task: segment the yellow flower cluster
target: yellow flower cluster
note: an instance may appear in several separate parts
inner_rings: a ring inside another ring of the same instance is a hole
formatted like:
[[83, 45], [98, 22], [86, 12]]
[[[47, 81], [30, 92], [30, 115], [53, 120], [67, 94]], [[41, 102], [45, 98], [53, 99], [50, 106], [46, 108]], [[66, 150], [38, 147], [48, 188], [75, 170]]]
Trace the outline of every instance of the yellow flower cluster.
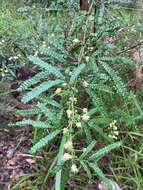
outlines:
[[112, 130], [111, 134], [108, 135], [109, 137], [114, 139], [118, 139], [118, 135], [119, 135], [118, 129], [116, 125], [117, 121], [115, 120], [111, 123], [110, 124], [110, 129]]
[[69, 151], [72, 151], [73, 149], [73, 144], [71, 140], [69, 140], [64, 144], [64, 148]]
[[90, 118], [89, 114], [88, 116], [88, 112], [87, 108], [83, 108], [82, 112], [83, 110], [83, 115], [81, 117], [83, 121], [88, 121]]
[[79, 43], [81, 41], [79, 39], [75, 38], [73, 41], [73, 43]]
[[[72, 155], [68, 153], [65, 153], [63, 156], [63, 161], [65, 161], [63, 162], [68, 161], [72, 159]], [[74, 164], [72, 164], [71, 168], [71, 172], [75, 174], [77, 174], [79, 171], [76, 165]]]
[[68, 153], [65, 153], [63, 156], [63, 160], [64, 162], [69, 160], [72, 159], [72, 155]]
[[5, 77], [5, 74], [8, 73], [8, 70], [3, 68], [1, 68], [0, 71], [2, 77]]
[[73, 111], [71, 110], [67, 110], [66, 113], [67, 113], [67, 117], [70, 118], [71, 118], [71, 117], [73, 113]]
[[83, 87], [87, 88], [88, 86], [88, 82], [84, 80], [83, 83]]
[[19, 55], [9, 57], [8, 60], [10, 61], [19, 59], [21, 56], [21, 54], [17, 54]]
[[3, 45], [5, 41], [3, 38], [0, 42], [0, 45]]
[[57, 88], [55, 92], [55, 94], [60, 94], [62, 90], [61, 88]]
[[71, 168], [71, 172], [75, 174], [77, 174], [79, 171], [76, 165], [74, 164], [72, 164]]

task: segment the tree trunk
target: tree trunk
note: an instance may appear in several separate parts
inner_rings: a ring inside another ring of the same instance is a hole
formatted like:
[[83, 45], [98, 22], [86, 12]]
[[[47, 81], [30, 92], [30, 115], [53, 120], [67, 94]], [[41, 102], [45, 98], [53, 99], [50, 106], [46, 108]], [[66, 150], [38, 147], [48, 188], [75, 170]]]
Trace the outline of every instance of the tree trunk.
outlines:
[[80, 10], [83, 10], [88, 11], [89, 9], [89, 5], [88, 0], [80, 0]]

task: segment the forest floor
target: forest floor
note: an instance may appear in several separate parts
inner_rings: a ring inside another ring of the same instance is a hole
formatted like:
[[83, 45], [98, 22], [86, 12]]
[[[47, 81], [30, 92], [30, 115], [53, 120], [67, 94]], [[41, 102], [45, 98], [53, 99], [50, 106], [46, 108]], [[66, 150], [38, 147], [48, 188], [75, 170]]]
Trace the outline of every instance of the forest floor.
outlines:
[[[9, 85], [9, 93], [8, 96], [5, 96], [1, 97], [1, 101], [5, 102], [9, 102], [4, 109], [5, 109], [5, 111], [0, 113], [0, 122], [1, 126], [0, 131], [0, 190], [11, 190], [11, 184], [24, 174], [30, 173], [34, 170], [35, 164], [36, 163], [33, 156], [27, 153], [32, 143], [31, 142], [32, 130], [30, 127], [26, 126], [22, 128], [15, 128], [8, 126], [9, 123], [13, 123], [19, 118], [15, 113], [15, 108], [22, 108], [26, 105], [21, 104], [17, 95], [10, 93], [10, 92], [15, 90], [12, 89], [13, 84], [12, 81]], [[9, 111], [9, 108], [13, 108], [11, 109]]]
[[22, 130], [24, 129], [13, 129], [9, 130], [5, 129], [4, 130], [0, 132], [0, 160], [1, 158], [0, 167], [0, 189], [3, 190], [8, 190], [12, 189], [10, 187], [12, 182], [17, 179], [22, 175], [31, 172], [33, 168], [33, 165], [31, 164], [35, 163], [35, 162], [31, 156], [27, 154], [26, 155], [27, 150], [31, 143], [28, 136], [30, 135], [24, 131]]

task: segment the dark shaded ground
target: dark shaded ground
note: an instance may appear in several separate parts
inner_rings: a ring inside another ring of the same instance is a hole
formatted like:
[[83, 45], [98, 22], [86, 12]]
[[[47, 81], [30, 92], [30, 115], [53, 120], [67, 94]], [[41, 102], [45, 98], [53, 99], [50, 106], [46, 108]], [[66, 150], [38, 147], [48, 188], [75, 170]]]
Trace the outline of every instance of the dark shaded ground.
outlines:
[[10, 123], [14, 123], [18, 120], [21, 119], [19, 116], [15, 115], [15, 110], [19, 108], [19, 109], [28, 108], [28, 105], [23, 105], [25, 104], [20, 103], [20, 97], [18, 93], [17, 95], [16, 89], [19, 84], [19, 83], [18, 79], [17, 81], [12, 81], [8, 83], [6, 82], [1, 82], [0, 85], [0, 190], [11, 190], [11, 185], [13, 181], [17, 180], [20, 176], [24, 174], [30, 173], [34, 170], [35, 162], [34, 157], [28, 154], [29, 147], [31, 146], [31, 140], [32, 132], [31, 128], [27, 126], [25, 127], [13, 128], [7, 125]]
[[1, 128], [0, 131], [0, 190], [10, 190], [11, 184], [11, 183], [17, 179], [22, 175], [27, 173], [31, 173], [34, 167], [35, 161], [33, 157], [31, 155], [27, 154], [27, 151], [31, 144], [30, 139], [29, 141], [30, 132], [29, 135], [26, 129], [5, 129]]

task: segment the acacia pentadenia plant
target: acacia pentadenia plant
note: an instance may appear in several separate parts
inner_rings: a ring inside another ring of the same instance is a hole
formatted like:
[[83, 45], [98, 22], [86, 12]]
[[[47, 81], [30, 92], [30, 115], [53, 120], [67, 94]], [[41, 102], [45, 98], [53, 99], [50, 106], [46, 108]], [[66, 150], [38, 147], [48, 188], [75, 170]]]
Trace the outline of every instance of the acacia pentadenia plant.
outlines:
[[[115, 119], [112, 118], [107, 107], [109, 99], [113, 100], [115, 97], [122, 102], [128, 99], [129, 94], [124, 84], [112, 66], [113, 62], [124, 62], [127, 64], [133, 63], [127, 58], [119, 56], [112, 56], [112, 47], [105, 43], [103, 39], [111, 32], [113, 26], [101, 25], [101, 17], [96, 20], [96, 33], [92, 33], [94, 16], [92, 10], [92, 3], [88, 13], [76, 12], [72, 19], [72, 24], [65, 39], [64, 32], [61, 34], [55, 32], [48, 35], [47, 38], [35, 53], [36, 54], [28, 57], [30, 63], [34, 63], [39, 68], [37, 74], [21, 84], [17, 91], [27, 92], [22, 99], [22, 103], [37, 102], [34, 108], [26, 110], [18, 110], [17, 114], [31, 118], [16, 122], [15, 126], [21, 126], [30, 125], [35, 129], [34, 132], [33, 146], [30, 151], [33, 154], [46, 146], [46, 150], [54, 144], [53, 149], [56, 154], [52, 154], [52, 163], [47, 173], [46, 180], [51, 176], [55, 176], [55, 190], [61, 190], [68, 185], [65, 179], [69, 180], [71, 174], [76, 175], [85, 172], [90, 181], [93, 173], [108, 185], [109, 189], [112, 189], [111, 179], [109, 180], [98, 165], [98, 162], [113, 149], [120, 147], [122, 143], [118, 139], [118, 128]], [[106, 145], [98, 150], [96, 145], [102, 140]], [[44, 137], [37, 137], [40, 130], [43, 130]], [[108, 130], [104, 131], [104, 126], [108, 126]]]

